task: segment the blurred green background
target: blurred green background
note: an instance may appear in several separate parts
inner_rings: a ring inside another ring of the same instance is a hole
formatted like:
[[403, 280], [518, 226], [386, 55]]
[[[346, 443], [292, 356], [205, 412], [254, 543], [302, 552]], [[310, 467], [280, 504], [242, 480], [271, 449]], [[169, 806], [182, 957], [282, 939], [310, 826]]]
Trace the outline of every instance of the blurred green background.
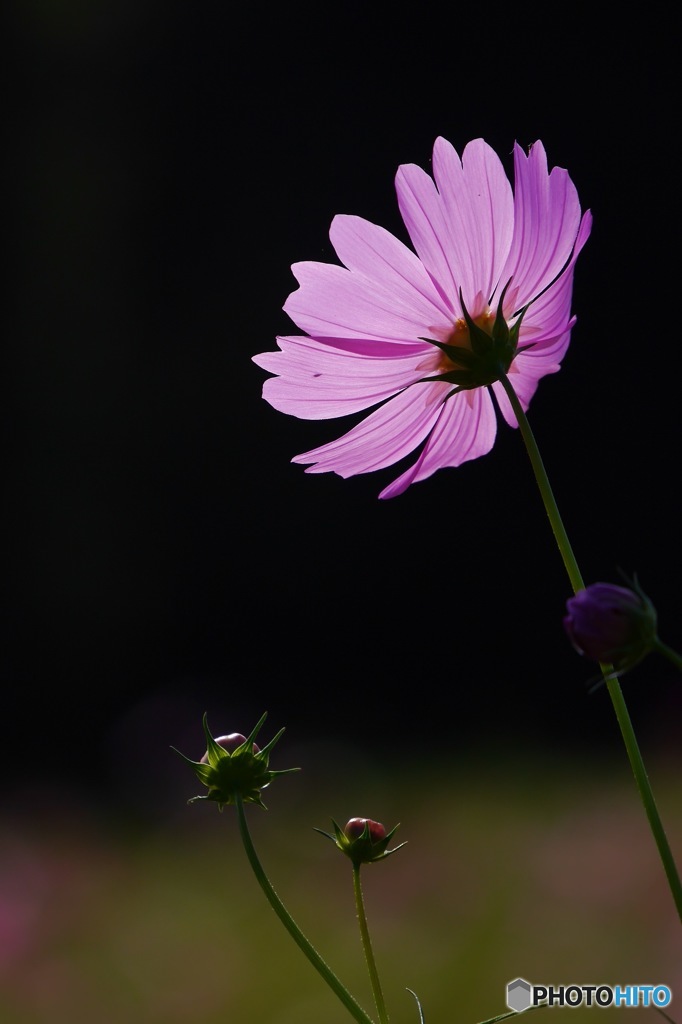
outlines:
[[[406, 986], [419, 994], [427, 1024], [473, 1024], [505, 1011], [506, 983], [520, 976], [535, 984], [663, 984], [682, 992], [679, 924], [625, 759], [554, 758], [546, 752], [490, 751], [482, 757], [411, 759], [409, 748], [381, 761], [344, 745], [293, 743], [288, 730], [273, 753], [272, 767], [300, 765], [303, 771], [278, 779], [264, 793], [269, 809], [248, 808], [251, 831], [265, 869], [289, 910], [329, 964], [368, 1011], [374, 1010], [355, 921], [350, 864], [329, 841], [312, 830], [358, 815], [400, 825], [396, 836], [408, 844], [385, 862], [364, 867], [362, 878], [374, 947], [392, 1022], [416, 1022], [418, 1013]], [[338, 1024], [351, 1018], [290, 940], [256, 884], [240, 843], [234, 809], [184, 801], [199, 790], [179, 760], [169, 767], [166, 792], [147, 792], [149, 814], [132, 819], [44, 787], [23, 791], [3, 823], [0, 839], [3, 934], [0, 1019], [8, 1024], [217, 1024], [233, 1020], [257, 1024]], [[655, 756], [650, 770], [673, 849], [682, 845], [678, 752]], [[652, 1009], [553, 1009], [537, 1010], [538, 1018], [648, 1020], [663, 1019]], [[667, 1011], [677, 1020], [675, 1000]]]

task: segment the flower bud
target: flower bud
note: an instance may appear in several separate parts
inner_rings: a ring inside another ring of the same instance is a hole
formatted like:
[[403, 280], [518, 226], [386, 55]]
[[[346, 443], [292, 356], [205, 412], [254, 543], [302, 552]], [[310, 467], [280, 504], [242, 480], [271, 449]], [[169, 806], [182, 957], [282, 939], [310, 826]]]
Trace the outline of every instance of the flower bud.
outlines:
[[357, 839], [362, 835], [367, 827], [372, 844], [379, 842], [386, 837], [385, 827], [380, 823], [369, 819], [356, 817], [349, 820], [343, 830], [346, 836], [350, 839]]
[[657, 611], [634, 579], [632, 589], [606, 583], [595, 583], [580, 591], [567, 601], [567, 614], [563, 620], [566, 633], [578, 652], [602, 664], [611, 664], [618, 675], [632, 668], [653, 649], [657, 641]]
[[192, 798], [190, 802], [201, 799], [217, 801], [220, 811], [227, 804], [235, 804], [239, 800], [256, 803], [265, 808], [260, 793], [276, 776], [299, 770], [298, 768], [275, 771], [269, 769], [269, 753], [285, 729], [280, 730], [262, 750], [253, 740], [267, 717], [265, 713], [247, 739], [242, 733], [231, 733], [214, 739], [208, 728], [206, 714], [203, 718], [203, 726], [207, 744], [207, 750], [198, 762], [193, 761], [176, 751], [193, 770], [198, 778], [208, 789], [208, 793]]
[[[240, 733], [231, 733], [231, 734], [215, 738], [215, 743], [222, 747], [226, 750], [231, 753], [239, 746], [246, 743], [246, 737]], [[201, 758], [201, 763], [208, 763], [209, 758], [208, 749]], [[253, 743], [252, 746], [253, 753], [258, 753], [260, 749], [257, 744]]]
[[317, 831], [334, 841], [337, 847], [351, 859], [356, 867], [363, 863], [369, 863], [385, 858], [399, 849], [406, 844], [404, 842], [391, 850], [386, 849], [396, 829], [400, 826], [396, 825], [388, 834], [383, 824], [370, 819], [357, 817], [349, 820], [343, 830], [332, 818], [335, 835], [330, 834], [319, 829]]

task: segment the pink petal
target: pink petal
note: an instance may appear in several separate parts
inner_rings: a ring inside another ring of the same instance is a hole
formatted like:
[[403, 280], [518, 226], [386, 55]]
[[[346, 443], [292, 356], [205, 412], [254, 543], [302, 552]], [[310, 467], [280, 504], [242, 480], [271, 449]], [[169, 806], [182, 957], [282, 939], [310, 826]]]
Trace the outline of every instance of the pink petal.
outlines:
[[439, 137], [434, 145], [433, 158], [435, 181], [419, 167], [410, 164], [401, 166], [395, 179], [400, 209], [415, 249], [434, 279], [438, 282], [458, 316], [462, 314], [458, 296], [460, 287], [469, 312], [474, 316], [480, 311], [474, 308], [475, 295], [482, 293], [486, 299], [491, 295], [507, 256], [513, 229], [513, 203], [511, 187], [497, 155], [481, 138], [467, 144], [461, 161], [449, 142]]
[[429, 274], [415, 253], [385, 229], [359, 217], [347, 215], [337, 215], [331, 223], [330, 238], [340, 260], [352, 272], [363, 276], [386, 291], [391, 305], [417, 313], [420, 321], [427, 324], [445, 318], [449, 323], [453, 315], [449, 304], [443, 302]]
[[[524, 411], [528, 409], [530, 402], [537, 388], [540, 377], [534, 375], [532, 370], [540, 368], [533, 367], [529, 370], [521, 359], [517, 356], [508, 373], [508, 378], [514, 389]], [[518, 427], [518, 421], [504, 389], [500, 383], [496, 382], [492, 387], [502, 415], [505, 421], [509, 426]], [[541, 376], [555, 371], [545, 369]]]
[[[528, 407], [540, 379], [544, 376], [558, 371], [570, 340], [571, 330], [577, 319], [570, 314], [575, 262], [591, 231], [592, 217], [590, 211], [586, 211], [582, 218], [571, 258], [563, 273], [529, 308], [525, 314], [520, 333], [520, 350], [515, 357], [509, 372], [509, 377], [525, 411]], [[493, 386], [504, 420], [511, 426], [517, 426], [517, 420], [503, 389], [499, 383]], [[525, 348], [531, 340], [533, 346]]]
[[291, 267], [300, 285], [288, 298], [283, 308], [299, 328], [312, 335], [343, 338], [362, 338], [414, 343], [434, 325], [451, 325], [452, 317], [415, 254], [385, 230], [358, 217], [336, 217], [330, 235], [353, 269], [315, 262], [300, 262]]
[[402, 493], [413, 483], [427, 478], [440, 468], [457, 466], [486, 454], [492, 447], [496, 434], [496, 422], [494, 406], [486, 389], [477, 389], [456, 394], [444, 403], [441, 414], [416, 463], [384, 489], [378, 496], [383, 499], [394, 497]]
[[444, 138], [438, 138], [434, 146], [433, 157], [434, 178], [441, 196], [449, 229], [452, 256], [451, 260], [468, 306], [467, 298], [472, 301], [477, 291], [482, 292], [486, 302], [492, 294], [507, 256], [513, 235], [514, 219], [512, 189], [501, 162], [495, 151], [480, 138], [471, 142], [464, 148], [461, 164], [453, 147]]
[[413, 348], [396, 344], [373, 342], [370, 354], [337, 347], [333, 343], [305, 337], [278, 337], [280, 351], [264, 353], [252, 358], [257, 365], [280, 376], [267, 379], [263, 386], [263, 396], [275, 409], [305, 419], [322, 419], [343, 416], [363, 410], [389, 398], [429, 373], [436, 358], [433, 347], [423, 343]]
[[314, 463], [305, 472], [316, 473], [332, 471], [345, 478], [356, 474], [374, 471], [393, 464], [412, 452], [431, 431], [441, 411], [443, 397], [450, 390], [447, 384], [419, 384], [400, 393], [373, 412], [346, 434], [335, 441], [297, 456], [292, 461], [296, 463]]
[[576, 189], [566, 170], [555, 167], [548, 175], [546, 154], [542, 142], [535, 142], [527, 156], [519, 145], [515, 144], [514, 235], [508, 259], [501, 276], [501, 285], [512, 277], [514, 286], [519, 289], [518, 306], [524, 305], [536, 296], [555, 279], [569, 259], [575, 243], [580, 224], [580, 205]]

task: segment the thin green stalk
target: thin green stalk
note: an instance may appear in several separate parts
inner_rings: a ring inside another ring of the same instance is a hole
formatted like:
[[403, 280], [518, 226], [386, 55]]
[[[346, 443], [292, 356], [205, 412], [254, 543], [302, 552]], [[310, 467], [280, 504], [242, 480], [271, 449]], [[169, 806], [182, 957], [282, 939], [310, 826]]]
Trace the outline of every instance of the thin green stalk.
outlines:
[[[682, 920], [682, 885], [654, 797], [619, 681], [613, 674], [612, 665], [600, 665], [616, 715], [638, 789], [681, 922]], [[584, 583], [557, 506], [537, 444], [525, 413], [510, 381], [505, 375], [500, 380], [515, 413], [549, 520], [574, 592], [584, 589]], [[658, 649], [669, 657], [675, 653], [661, 644]]]
[[259, 860], [249, 832], [242, 798], [237, 794], [236, 803], [241, 837], [249, 861], [257, 880], [274, 911], [300, 949], [325, 981], [338, 997], [354, 1019], [360, 1024], [374, 1024], [372, 1018], [363, 1010], [325, 962], [294, 921], [272, 886]]
[[363, 946], [375, 1002], [381, 1024], [388, 1024], [389, 1019], [374, 957], [367, 921], [360, 877], [360, 863], [353, 862], [353, 881], [357, 914]]
[[618, 679], [608, 675], [609, 666], [601, 666], [620, 727], [639, 790], [658, 849], [679, 916], [682, 922], [682, 886], [673, 856], [660, 818], [635, 734]]
[[511, 383], [505, 375], [500, 379], [514, 411], [529, 457], [547, 514], [574, 592], [584, 589], [585, 585], [554, 497], [536, 441], [524, 411]]

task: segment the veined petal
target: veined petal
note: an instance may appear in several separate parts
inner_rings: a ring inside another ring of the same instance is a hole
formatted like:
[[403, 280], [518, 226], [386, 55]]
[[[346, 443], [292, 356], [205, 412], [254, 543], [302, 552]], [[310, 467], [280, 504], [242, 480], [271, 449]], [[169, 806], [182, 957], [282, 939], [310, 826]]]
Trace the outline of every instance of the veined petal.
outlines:
[[[508, 373], [508, 377], [525, 412], [526, 411], [542, 377], [559, 369], [558, 364], [553, 365], [548, 363], [543, 365], [533, 364], [529, 365], [520, 355], [514, 361]], [[495, 382], [492, 387], [502, 415], [505, 421], [509, 426], [518, 427], [518, 422], [505, 391], [500, 382]]]
[[500, 279], [502, 284], [511, 278], [519, 290], [518, 305], [522, 306], [535, 297], [555, 279], [571, 256], [581, 222], [580, 205], [576, 189], [566, 170], [556, 167], [548, 174], [546, 153], [541, 142], [536, 142], [527, 155], [517, 143], [514, 149], [515, 178], [514, 197], [514, 234], [508, 259]]
[[[546, 337], [529, 348], [518, 352], [513, 361], [508, 372], [508, 377], [511, 382], [524, 410], [527, 411], [540, 379], [559, 370], [561, 361], [569, 345], [571, 330], [575, 322], [574, 317], [569, 320], [563, 320], [563, 329], [554, 336]], [[501, 383], [497, 382], [492, 385], [502, 416], [510, 426], [517, 427], [518, 422]]]
[[343, 477], [379, 470], [393, 464], [408, 455], [428, 436], [439, 416], [443, 399], [450, 389], [448, 384], [430, 383], [415, 385], [398, 394], [364, 419], [354, 428], [337, 440], [292, 458], [295, 463], [314, 463], [305, 471], [311, 473], [334, 472]]
[[507, 257], [513, 234], [514, 213], [512, 189], [499, 157], [482, 138], [468, 143], [464, 149], [461, 164], [452, 144], [439, 137], [434, 145], [433, 158], [434, 178], [443, 202], [449, 232], [452, 272], [460, 282], [466, 305], [480, 290], [487, 301], [492, 294]]
[[475, 316], [480, 312], [472, 307], [478, 293], [484, 294], [487, 299], [492, 293], [508, 254], [513, 228], [513, 201], [511, 187], [497, 155], [482, 139], [475, 140], [466, 146], [461, 160], [449, 142], [439, 137], [434, 145], [433, 162], [435, 181], [419, 167], [409, 164], [400, 167], [396, 176], [396, 187], [400, 210], [416, 251], [433, 278], [453, 305], [458, 316], [462, 314], [458, 296], [460, 287], [469, 312]]
[[445, 222], [443, 206], [439, 199], [434, 181], [423, 169], [415, 165], [409, 164], [400, 166], [394, 180], [401, 214], [417, 254], [430, 274], [444, 301], [451, 303], [455, 317], [461, 315], [458, 298], [458, 284], [454, 278], [449, 258], [448, 228]]
[[533, 348], [527, 350], [531, 354], [540, 354], [546, 341], [553, 341], [571, 328], [571, 307], [574, 271], [576, 260], [590, 233], [592, 221], [591, 215], [588, 210], [583, 216], [572, 255], [562, 274], [529, 307], [524, 317], [520, 333], [520, 345], [522, 349], [532, 340]]
[[343, 416], [369, 408], [391, 397], [431, 371], [424, 361], [435, 361], [433, 346], [422, 343], [411, 351], [408, 346], [386, 343], [373, 343], [374, 355], [336, 347], [330, 343], [307, 337], [278, 337], [280, 351], [260, 354], [252, 359], [256, 364], [278, 376], [267, 379], [263, 386], [263, 397], [279, 411], [305, 419], [323, 419]]
[[446, 401], [435, 425], [416, 463], [380, 492], [379, 498], [391, 498], [403, 493], [411, 484], [427, 478], [440, 468], [457, 466], [488, 453], [492, 447], [496, 434], [495, 412], [488, 392], [484, 388], [459, 393]]
[[[571, 331], [577, 319], [569, 316], [573, 275], [571, 270], [562, 277], [541, 299], [547, 298], [546, 316], [539, 316], [537, 326], [529, 325], [529, 329], [521, 331], [520, 348], [511, 365], [508, 374], [525, 412], [543, 376], [557, 372], [570, 342]], [[503, 388], [499, 382], [493, 385], [502, 416], [509, 425], [516, 427], [518, 422]], [[530, 347], [524, 348], [530, 341], [534, 342]]]
[[[592, 222], [591, 212], [587, 211], [582, 218], [572, 255], [563, 273], [529, 308], [525, 314], [520, 334], [519, 350], [510, 368], [509, 375], [523, 407], [526, 411], [541, 377], [559, 371], [561, 361], [569, 345], [572, 328], [577, 319], [570, 315], [575, 262], [590, 233]], [[506, 422], [512, 426], [517, 426], [516, 418], [506, 395], [500, 384], [495, 384], [494, 388], [501, 412]]]
[[378, 339], [413, 343], [436, 328], [447, 329], [453, 324], [453, 318], [415, 254], [387, 231], [358, 217], [336, 217], [332, 225], [331, 237], [353, 269], [315, 262], [303, 262], [293, 265], [292, 270], [300, 285], [287, 299], [283, 309], [301, 329], [312, 335], [323, 336]]
[[330, 230], [330, 239], [341, 262], [352, 272], [363, 276], [372, 282], [374, 287], [380, 286], [385, 291], [390, 302], [399, 309], [408, 308], [419, 315], [421, 322], [425, 324], [443, 320], [451, 323], [453, 312], [451, 304], [443, 301], [426, 269], [415, 253], [387, 230], [360, 217], [348, 215], [337, 215], [332, 222]]

